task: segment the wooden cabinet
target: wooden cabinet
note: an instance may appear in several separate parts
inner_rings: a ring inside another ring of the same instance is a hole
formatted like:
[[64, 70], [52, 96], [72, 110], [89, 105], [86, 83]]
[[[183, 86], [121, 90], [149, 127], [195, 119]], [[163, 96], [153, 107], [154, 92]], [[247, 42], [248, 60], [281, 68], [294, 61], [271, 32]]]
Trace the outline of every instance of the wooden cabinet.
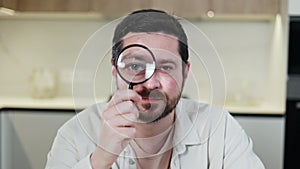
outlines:
[[276, 14], [279, 12], [280, 4], [280, 0], [211, 0], [211, 10], [215, 12], [216, 15], [271, 15]]
[[0, 7], [3, 7], [15, 10], [17, 9], [17, 0], [0, 0]]
[[109, 17], [120, 17], [128, 14], [135, 10], [140, 9], [147, 8], [151, 8], [151, 1], [149, 0], [104, 0], [90, 0], [91, 2], [91, 11], [100, 13], [104, 16]]
[[283, 0], [184, 0], [186, 1], [178, 0], [0, 0], [1, 6], [6, 6], [9, 8], [24, 12], [29, 11], [38, 12], [92, 12], [101, 13], [105, 17], [118, 17], [123, 16], [137, 9], [151, 8], [162, 9], [172, 14], [183, 17], [192, 18], [205, 17], [208, 11], [213, 11], [216, 16], [239, 15], [239, 16], [248, 15], [274, 15], [278, 13], [280, 8], [280, 2]]
[[213, 11], [216, 16], [232, 16], [236, 15], [243, 16], [248, 15], [246, 16], [253, 15], [274, 15], [278, 13], [280, 8], [280, 0], [188, 0], [184, 1], [180, 0], [163, 0], [165, 1], [157, 0], [152, 0], [152, 5], [153, 7], [166, 10], [173, 14], [184, 17], [193, 18], [202, 17], [207, 15], [208, 11]]
[[82, 12], [89, 11], [90, 7], [90, 1], [88, 0], [18, 0], [18, 8], [17, 10], [25, 12], [28, 11], [40, 11], [47, 12], [58, 11], [62, 12], [73, 11], [80, 11]]
[[162, 9], [170, 13], [171, 14], [182, 17], [190, 18], [194, 18], [199, 17], [206, 15], [206, 14], [209, 9], [209, 0], [184, 0], [186, 1], [178, 0], [163, 0], [165, 1], [157, 0], [152, 0], [152, 7], [158, 9]]

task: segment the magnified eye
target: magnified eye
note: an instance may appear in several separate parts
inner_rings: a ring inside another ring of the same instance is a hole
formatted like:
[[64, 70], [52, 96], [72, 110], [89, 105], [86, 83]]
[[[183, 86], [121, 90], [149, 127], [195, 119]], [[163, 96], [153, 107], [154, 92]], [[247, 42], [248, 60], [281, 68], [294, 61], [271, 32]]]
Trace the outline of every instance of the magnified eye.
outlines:
[[132, 44], [123, 48], [123, 50], [118, 56], [116, 61], [116, 65], [117, 71], [121, 78], [129, 84], [129, 89], [132, 89], [133, 86], [144, 82], [151, 78], [156, 69], [156, 64], [154, 56], [151, 50], [149, 49], [145, 46], [138, 44]]
[[129, 64], [126, 66], [126, 70], [127, 69], [130, 71], [138, 71], [139, 72], [145, 70], [145, 65], [140, 64], [136, 64], [133, 63]]

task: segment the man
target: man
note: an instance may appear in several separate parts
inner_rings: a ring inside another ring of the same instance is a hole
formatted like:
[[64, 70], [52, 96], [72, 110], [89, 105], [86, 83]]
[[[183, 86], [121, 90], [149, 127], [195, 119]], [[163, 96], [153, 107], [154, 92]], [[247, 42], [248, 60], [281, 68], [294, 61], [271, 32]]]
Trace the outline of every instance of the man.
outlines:
[[[116, 28], [113, 40], [112, 75], [115, 80], [117, 89], [108, 104], [96, 104], [86, 109], [73, 118], [60, 128], [48, 156], [46, 169], [56, 168], [61, 169], [107, 169], [112, 168], [129, 169], [175, 169], [179, 168], [188, 169], [263, 169], [264, 167], [262, 163], [252, 150], [252, 141], [229, 113], [221, 108], [184, 99], [180, 99], [183, 88], [188, 75], [189, 69], [187, 37], [180, 23], [173, 17], [161, 11], [153, 10], [141, 10], [133, 13], [126, 17]], [[154, 69], [145, 70], [148, 64], [140, 64], [146, 56], [144, 48], [153, 56]], [[140, 76], [141, 72], [153, 73], [140, 83], [132, 83], [136, 76]], [[121, 71], [126, 68], [125, 73], [138, 72], [129, 79], [123, 77]], [[131, 56], [121, 61], [117, 60], [124, 56]]]

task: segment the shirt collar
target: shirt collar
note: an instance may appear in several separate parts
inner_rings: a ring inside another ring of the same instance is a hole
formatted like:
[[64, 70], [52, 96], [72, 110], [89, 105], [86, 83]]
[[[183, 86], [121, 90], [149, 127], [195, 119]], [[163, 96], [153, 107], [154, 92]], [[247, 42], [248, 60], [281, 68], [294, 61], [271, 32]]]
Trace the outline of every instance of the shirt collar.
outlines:
[[182, 103], [186, 101], [185, 99], [185, 101], [181, 99], [178, 104], [176, 108], [176, 116], [175, 125], [174, 142], [173, 142], [175, 146], [179, 144], [186, 145], [192, 145], [201, 144], [199, 133], [196, 128], [195, 125], [196, 125], [191, 119], [191, 117], [189, 117], [189, 114], [192, 114], [196, 116], [199, 111], [197, 111], [197, 107], [192, 107], [194, 108], [188, 107], [184, 104]]

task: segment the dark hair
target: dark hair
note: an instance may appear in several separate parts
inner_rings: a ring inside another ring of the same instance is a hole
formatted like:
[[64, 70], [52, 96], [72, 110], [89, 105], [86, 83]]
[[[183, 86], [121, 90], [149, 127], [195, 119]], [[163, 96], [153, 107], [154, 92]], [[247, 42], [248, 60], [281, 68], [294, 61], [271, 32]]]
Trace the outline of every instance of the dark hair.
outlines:
[[162, 32], [177, 37], [179, 43], [178, 51], [184, 63], [186, 63], [189, 57], [188, 50], [187, 37], [181, 25], [177, 19], [163, 11], [151, 9], [145, 9], [139, 10], [134, 12], [130, 14], [121, 21], [117, 26], [115, 30], [113, 40], [112, 54], [112, 58], [113, 64], [115, 59], [119, 54], [122, 49], [122, 42], [123, 44], [122, 38], [129, 33], [132, 32], [138, 33], [139, 32]]

